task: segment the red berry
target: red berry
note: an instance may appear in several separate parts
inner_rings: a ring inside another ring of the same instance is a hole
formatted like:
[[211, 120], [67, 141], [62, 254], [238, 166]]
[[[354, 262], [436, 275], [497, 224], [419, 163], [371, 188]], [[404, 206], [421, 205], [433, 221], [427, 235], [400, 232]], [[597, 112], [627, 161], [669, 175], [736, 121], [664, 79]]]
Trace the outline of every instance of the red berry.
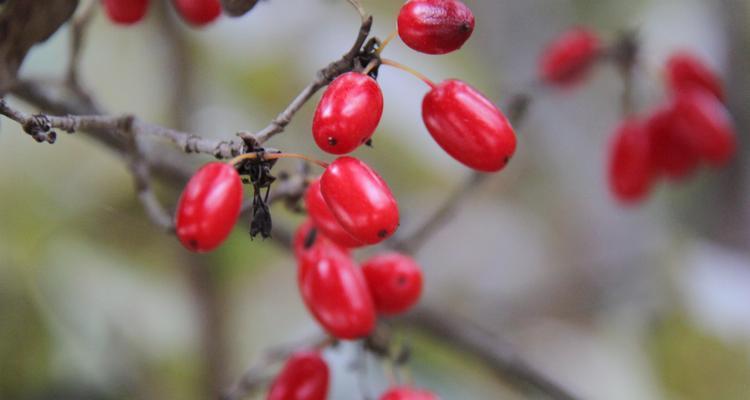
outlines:
[[725, 97], [723, 85], [717, 74], [708, 67], [699, 59], [690, 53], [684, 52], [679, 52], [672, 55], [668, 60], [666, 66], [666, 73], [669, 87], [674, 94], [684, 90], [692, 88], [698, 88], [706, 90], [716, 96], [719, 100], [723, 101]]
[[139, 22], [146, 14], [149, 4], [149, 0], [104, 0], [103, 5], [106, 13], [110, 20], [116, 24], [129, 25]]
[[454, 0], [411, 0], [402, 6], [398, 18], [398, 33], [404, 43], [411, 48], [417, 51], [428, 54], [444, 54], [457, 50], [466, 42], [473, 32], [475, 22], [473, 13], [467, 6], [460, 1]]
[[493, 172], [501, 170], [514, 154], [516, 146], [516, 138], [514, 130], [505, 116], [494, 104], [475, 89], [460, 80], [447, 80], [433, 87], [423, 100], [422, 115], [427, 129], [438, 144], [451, 156], [468, 167], [485, 172]]
[[363, 264], [362, 269], [377, 311], [386, 315], [398, 314], [405, 311], [414, 305], [419, 299], [422, 288], [422, 273], [418, 264], [410, 257], [397, 253], [386, 253], [371, 258]]
[[363, 162], [353, 157], [346, 156], [340, 157], [330, 164], [321, 177], [321, 193], [328, 207], [343, 228], [355, 238], [365, 244], [373, 244], [381, 242], [395, 232], [399, 224], [399, 215], [398, 206], [388, 186], [378, 174]]
[[540, 61], [539, 70], [540, 78], [547, 83], [559, 85], [567, 85], [576, 83], [583, 79], [593, 65], [598, 55], [600, 48], [600, 42], [598, 37], [594, 32], [578, 27], [565, 32], [555, 40], [549, 44], [543, 53]]
[[359, 247], [364, 244], [356, 239], [344, 229], [330, 210], [323, 197], [320, 190], [320, 179], [316, 179], [308, 186], [305, 196], [305, 202], [308, 213], [317, 228], [328, 238], [337, 244], [346, 248]]
[[646, 121], [646, 126], [651, 146], [651, 157], [653, 165], [656, 171], [663, 173], [670, 179], [681, 179], [689, 175], [698, 167], [700, 160], [696, 145], [690, 132], [690, 128], [674, 109], [674, 105], [670, 104], [655, 111]]
[[737, 142], [732, 120], [726, 108], [713, 94], [701, 89], [691, 89], [683, 91], [677, 95], [676, 104], [676, 111], [685, 121], [693, 137], [700, 155], [708, 164], [715, 166], [721, 166], [727, 163], [736, 152]]
[[196, 26], [202, 26], [211, 23], [221, 15], [221, 5], [219, 0], [172, 0], [175, 8], [185, 21]]
[[176, 232], [179, 239], [187, 249], [198, 252], [207, 252], [219, 246], [226, 238], [234, 227], [240, 212], [243, 189], [241, 179], [233, 166], [220, 162], [213, 162], [205, 165], [192, 177], [183, 191], [178, 203], [176, 215]]
[[327, 365], [321, 356], [318, 351], [299, 351], [290, 356], [282, 369], [273, 382], [268, 393], [267, 400], [325, 400], [327, 396], [329, 384], [329, 370]]
[[341, 339], [356, 339], [368, 335], [375, 326], [375, 309], [363, 274], [345, 250], [326, 240], [317, 240], [298, 259], [298, 282], [302, 298], [310, 312], [325, 330], [334, 337]]
[[379, 86], [375, 80], [365, 74], [354, 72], [349, 72], [340, 76], [333, 81], [326, 91], [317, 107], [314, 117], [312, 128], [314, 139], [321, 149], [332, 154], [342, 154], [349, 153], [371, 138], [381, 118], [383, 110], [383, 97]]
[[645, 197], [651, 188], [654, 176], [651, 158], [651, 149], [648, 135], [643, 125], [635, 119], [630, 119], [623, 122], [618, 128], [612, 140], [610, 150], [609, 177], [610, 189], [620, 201], [627, 203], [637, 202]]
[[380, 397], [380, 400], [438, 400], [438, 397], [432, 393], [426, 390], [423, 390], [406, 387], [394, 387], [389, 390]]

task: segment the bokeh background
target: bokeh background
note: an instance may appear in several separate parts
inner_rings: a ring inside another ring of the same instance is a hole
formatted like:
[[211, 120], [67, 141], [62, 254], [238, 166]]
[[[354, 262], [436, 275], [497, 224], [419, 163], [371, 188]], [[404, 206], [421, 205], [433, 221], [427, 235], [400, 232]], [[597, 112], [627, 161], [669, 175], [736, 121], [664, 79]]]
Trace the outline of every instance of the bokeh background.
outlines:
[[[624, 30], [637, 28], [642, 48], [634, 85], [638, 108], [644, 111], [664, 98], [661, 66], [672, 50], [691, 49], [724, 76], [742, 147], [733, 164], [720, 170], [705, 169], [681, 184], [661, 184], [643, 204], [622, 208], [606, 190], [606, 145], [620, 117], [618, 101], [623, 86], [612, 66], [600, 65], [585, 83], [575, 88], [546, 91], [536, 97], [520, 133], [520, 147], [511, 165], [469, 196], [451, 221], [415, 256], [426, 271], [425, 303], [478, 324], [505, 340], [529, 363], [583, 399], [631, 400], [674, 399], [750, 400], [750, 176], [747, 134], [750, 122], [750, 4], [742, 0], [466, 0], [478, 19], [474, 36], [461, 51], [439, 57], [417, 54], [395, 40], [383, 55], [414, 67], [435, 80], [461, 77], [500, 104], [534, 80], [538, 56], [546, 42], [571, 25], [589, 25], [611, 42]], [[247, 364], [273, 345], [303, 339], [319, 331], [297, 294], [294, 259], [271, 241], [250, 240], [244, 222], [218, 252], [195, 257], [149, 223], [134, 195], [131, 179], [123, 162], [99, 145], [81, 135], [62, 136], [54, 146], [35, 144], [11, 122], [2, 119], [0, 133], [0, 399], [204, 399], [237, 378]], [[113, 113], [132, 112], [147, 120], [218, 138], [263, 127], [325, 65], [349, 49], [360, 20], [344, 0], [268, 0], [240, 19], [225, 18], [204, 30], [189, 29], [156, 0], [146, 21], [132, 28], [115, 27], [98, 11], [85, 48], [81, 75], [94, 96]], [[421, 123], [420, 105], [427, 86], [405, 73], [383, 66], [379, 79], [385, 98], [385, 113], [372, 147], [354, 153], [375, 167], [390, 184], [401, 205], [404, 233], [415, 227], [470, 173], [436, 146]], [[411, 371], [417, 385], [432, 388], [446, 399], [518, 399], [527, 398], [477, 359], [424, 331], [405, 329], [400, 332], [414, 347]], [[66, 27], [30, 54], [21, 73], [25, 77], [61, 76], [66, 62], [69, 32]], [[311, 141], [311, 117], [318, 95], [272, 143], [275, 147], [328, 159]], [[350, 365], [356, 350], [346, 345], [325, 354], [334, 367], [332, 399], [358, 399], [360, 389]], [[394, 28], [400, 1], [364, 0], [364, 7], [375, 16], [374, 33], [384, 39]], [[371, 393], [378, 394], [387, 384], [382, 373], [372, 372], [367, 382]], [[273, 212], [279, 223], [291, 226], [301, 219], [278, 206]], [[162, 187], [160, 198], [173, 207], [178, 194]], [[194, 155], [187, 159], [196, 167], [209, 158]], [[166, 32], [177, 28], [178, 45]], [[176, 155], [167, 145], [164, 157]]]

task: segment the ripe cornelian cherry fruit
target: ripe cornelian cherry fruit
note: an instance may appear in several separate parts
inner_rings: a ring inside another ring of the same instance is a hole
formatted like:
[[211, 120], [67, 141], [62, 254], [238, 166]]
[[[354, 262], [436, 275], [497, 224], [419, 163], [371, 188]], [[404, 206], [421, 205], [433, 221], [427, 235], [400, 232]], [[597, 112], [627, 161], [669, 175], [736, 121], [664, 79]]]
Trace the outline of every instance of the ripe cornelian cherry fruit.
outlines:
[[106, 14], [113, 23], [124, 25], [129, 25], [137, 23], [143, 19], [147, 12], [149, 4], [149, 0], [104, 0], [103, 4]]
[[221, 13], [221, 5], [219, 0], [172, 0], [175, 8], [183, 19], [187, 22], [195, 26], [201, 26], [209, 24], [219, 17]]
[[392, 315], [404, 312], [414, 305], [420, 297], [423, 279], [420, 267], [412, 258], [402, 254], [393, 252], [374, 256], [362, 265], [362, 270], [370, 290], [377, 312], [386, 315]]
[[459, 49], [468, 39], [474, 30], [475, 20], [472, 11], [459, 0], [410, 0], [402, 6], [398, 18], [398, 33], [403, 42], [412, 49], [423, 53], [436, 55], [448, 53]]
[[655, 171], [673, 180], [680, 180], [690, 175], [699, 165], [700, 159], [695, 142], [685, 121], [676, 111], [673, 102], [657, 109], [647, 118], [645, 123], [651, 146], [651, 158]]
[[305, 194], [305, 203], [308, 213], [316, 228], [329, 239], [339, 245], [346, 248], [360, 247], [365, 244], [356, 239], [344, 229], [329, 209], [321, 193], [320, 186], [320, 179], [315, 179], [308, 187]]
[[594, 32], [582, 27], [576, 27], [565, 32], [547, 46], [540, 59], [539, 70], [540, 79], [547, 83], [555, 85], [570, 85], [580, 82], [592, 67], [600, 51], [600, 40]]
[[426, 390], [417, 389], [401, 386], [403, 387], [394, 387], [389, 390], [380, 397], [380, 400], [438, 400], [438, 397], [434, 394]]
[[398, 205], [391, 191], [385, 182], [376, 172], [363, 162], [350, 156], [344, 156], [338, 158], [327, 167], [321, 178], [320, 191], [328, 207], [343, 228], [356, 239], [365, 244], [376, 244], [391, 236], [399, 226], [399, 216]]
[[702, 159], [712, 166], [723, 166], [730, 160], [736, 152], [737, 146], [737, 141], [733, 122], [725, 106], [711, 93], [702, 89], [685, 89], [676, 96], [676, 111], [685, 121], [696, 144], [699, 153]]
[[205, 252], [213, 250], [223, 242], [232, 230], [238, 218], [242, 202], [243, 187], [240, 176], [232, 165], [219, 162], [213, 162], [205, 165], [192, 177], [183, 191], [179, 200], [176, 213], [176, 234], [183, 245], [190, 250], [198, 252]]
[[718, 75], [707, 66], [697, 57], [687, 52], [679, 52], [670, 56], [666, 64], [666, 75], [669, 88], [674, 93], [693, 88], [703, 89], [711, 93], [720, 100], [724, 102], [725, 95], [722, 82]]
[[633, 203], [643, 199], [648, 193], [652, 186], [654, 176], [651, 158], [651, 148], [649, 138], [645, 128], [641, 122], [632, 118], [624, 121], [617, 129], [611, 143], [609, 165], [609, 179], [610, 189], [617, 198], [624, 203]]
[[329, 368], [318, 351], [298, 351], [290, 356], [280, 372], [272, 383], [268, 393], [267, 400], [326, 400], [329, 386]]
[[308, 309], [321, 326], [331, 335], [340, 339], [356, 339], [368, 335], [375, 326], [375, 308], [367, 284], [361, 271], [349, 255], [347, 251], [327, 240], [316, 237], [311, 245], [309, 242], [298, 258], [298, 283], [302, 299]]
[[485, 172], [495, 172], [501, 170], [514, 154], [516, 147], [516, 135], [510, 123], [502, 112], [488, 99], [475, 89], [460, 80], [447, 80], [433, 87], [423, 100], [422, 107], [422, 116], [428, 130], [437, 143], [451, 156], [468, 167]]
[[369, 76], [358, 72], [348, 72], [335, 79], [327, 89], [318, 105], [314, 115], [312, 129], [314, 140], [322, 150], [332, 154], [347, 154], [369, 140], [377, 127], [383, 113], [383, 95], [377, 82]]

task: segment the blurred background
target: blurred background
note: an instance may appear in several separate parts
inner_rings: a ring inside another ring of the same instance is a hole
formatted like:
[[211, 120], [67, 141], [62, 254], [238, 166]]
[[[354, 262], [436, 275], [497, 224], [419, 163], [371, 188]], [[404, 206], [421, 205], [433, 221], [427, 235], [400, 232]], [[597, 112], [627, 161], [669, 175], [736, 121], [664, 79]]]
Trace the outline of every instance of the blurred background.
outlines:
[[[623, 208], [607, 191], [606, 145], [619, 119], [620, 78], [610, 65], [600, 65], [585, 83], [574, 88], [546, 91], [537, 96], [519, 133], [519, 148], [511, 165], [470, 195], [450, 222], [438, 231], [416, 256], [425, 271], [426, 287], [422, 303], [478, 324], [509, 343], [529, 363], [582, 399], [633, 400], [679, 399], [750, 400], [750, 149], [746, 135], [750, 122], [750, 4], [742, 0], [466, 0], [477, 17], [475, 34], [461, 51], [439, 57], [416, 54], [396, 39], [383, 54], [426, 73], [433, 81], [456, 77], [468, 81], [500, 105], [535, 78], [538, 57], [547, 42], [572, 25], [586, 25], [611, 42], [624, 30], [636, 28], [642, 48], [634, 85], [638, 109], [646, 110], [664, 98], [662, 64], [672, 51], [689, 48], [724, 76], [742, 149], [726, 169], [704, 169], [680, 184], [663, 184], [641, 205]], [[252, 360], [274, 345], [306, 338], [319, 331], [297, 294], [295, 264], [290, 254], [270, 241], [250, 240], [245, 222], [217, 252], [202, 256], [189, 255], [175, 240], [151, 225], [136, 199], [127, 167], [109, 151], [81, 135], [61, 136], [54, 146], [35, 144], [15, 124], [2, 119], [0, 135], [0, 399], [206, 399], [229, 385]], [[147, 20], [132, 28], [115, 27], [98, 11], [86, 43], [81, 74], [90, 92], [112, 113], [134, 113], [146, 120], [221, 139], [238, 131], [260, 129], [314, 77], [314, 72], [350, 49], [360, 20], [345, 0], [269, 0], [239, 19], [225, 18], [205, 29], [190, 29], [159, 1], [154, 0]], [[402, 72], [382, 66], [379, 78], [385, 97], [384, 116], [371, 148], [363, 147], [354, 154], [370, 163], [389, 183], [401, 206], [403, 232], [414, 228], [470, 173], [433, 143], [419, 116], [426, 85]], [[413, 344], [412, 374], [417, 385], [431, 388], [445, 399], [528, 399], [474, 356], [424, 331], [404, 328], [399, 332]], [[24, 77], [62, 76], [68, 51], [68, 27], [64, 27], [48, 42], [35, 48], [21, 69]], [[311, 118], [319, 93], [271, 143], [274, 147], [330, 160], [311, 141]], [[334, 367], [332, 400], [358, 398], [360, 388], [350, 366], [355, 350], [346, 344], [325, 354]], [[364, 0], [364, 7], [375, 16], [373, 33], [383, 39], [394, 29], [401, 1]], [[381, 373], [372, 373], [366, 384], [375, 396], [388, 385]], [[293, 227], [300, 219], [278, 206], [273, 211], [278, 223]], [[161, 187], [160, 197], [172, 208], [179, 194]], [[186, 157], [197, 168], [208, 156]], [[177, 42], [165, 31], [177, 28]], [[166, 146], [165, 158], [177, 153]], [[280, 170], [295, 164], [280, 162]]]

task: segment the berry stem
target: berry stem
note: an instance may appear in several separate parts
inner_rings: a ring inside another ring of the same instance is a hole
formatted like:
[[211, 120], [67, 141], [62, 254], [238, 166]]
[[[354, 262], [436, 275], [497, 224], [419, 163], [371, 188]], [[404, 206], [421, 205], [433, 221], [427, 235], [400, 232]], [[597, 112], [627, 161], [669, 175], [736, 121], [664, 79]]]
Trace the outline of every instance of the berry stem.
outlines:
[[413, 75], [424, 82], [433, 89], [437, 85], [433, 82], [423, 74], [419, 72], [414, 69], [392, 60], [388, 59], [382, 59], [382, 64], [391, 66], [392, 67], [400, 69]]
[[398, 32], [398, 30], [394, 30], [381, 44], [374, 54], [377, 56], [379, 56], [388, 44], [397, 36]]
[[378, 65], [378, 59], [372, 59], [362, 72], [362, 74], [367, 75]]
[[[270, 160], [286, 158], [292, 158], [301, 159], [306, 161], [317, 165], [324, 169], [328, 167], [328, 163], [312, 158], [302, 154], [294, 153], [264, 153], [262, 158], [266, 160]], [[247, 153], [236, 157], [227, 162], [228, 164], [235, 165], [241, 161], [246, 160], [259, 158], [259, 153]]]

